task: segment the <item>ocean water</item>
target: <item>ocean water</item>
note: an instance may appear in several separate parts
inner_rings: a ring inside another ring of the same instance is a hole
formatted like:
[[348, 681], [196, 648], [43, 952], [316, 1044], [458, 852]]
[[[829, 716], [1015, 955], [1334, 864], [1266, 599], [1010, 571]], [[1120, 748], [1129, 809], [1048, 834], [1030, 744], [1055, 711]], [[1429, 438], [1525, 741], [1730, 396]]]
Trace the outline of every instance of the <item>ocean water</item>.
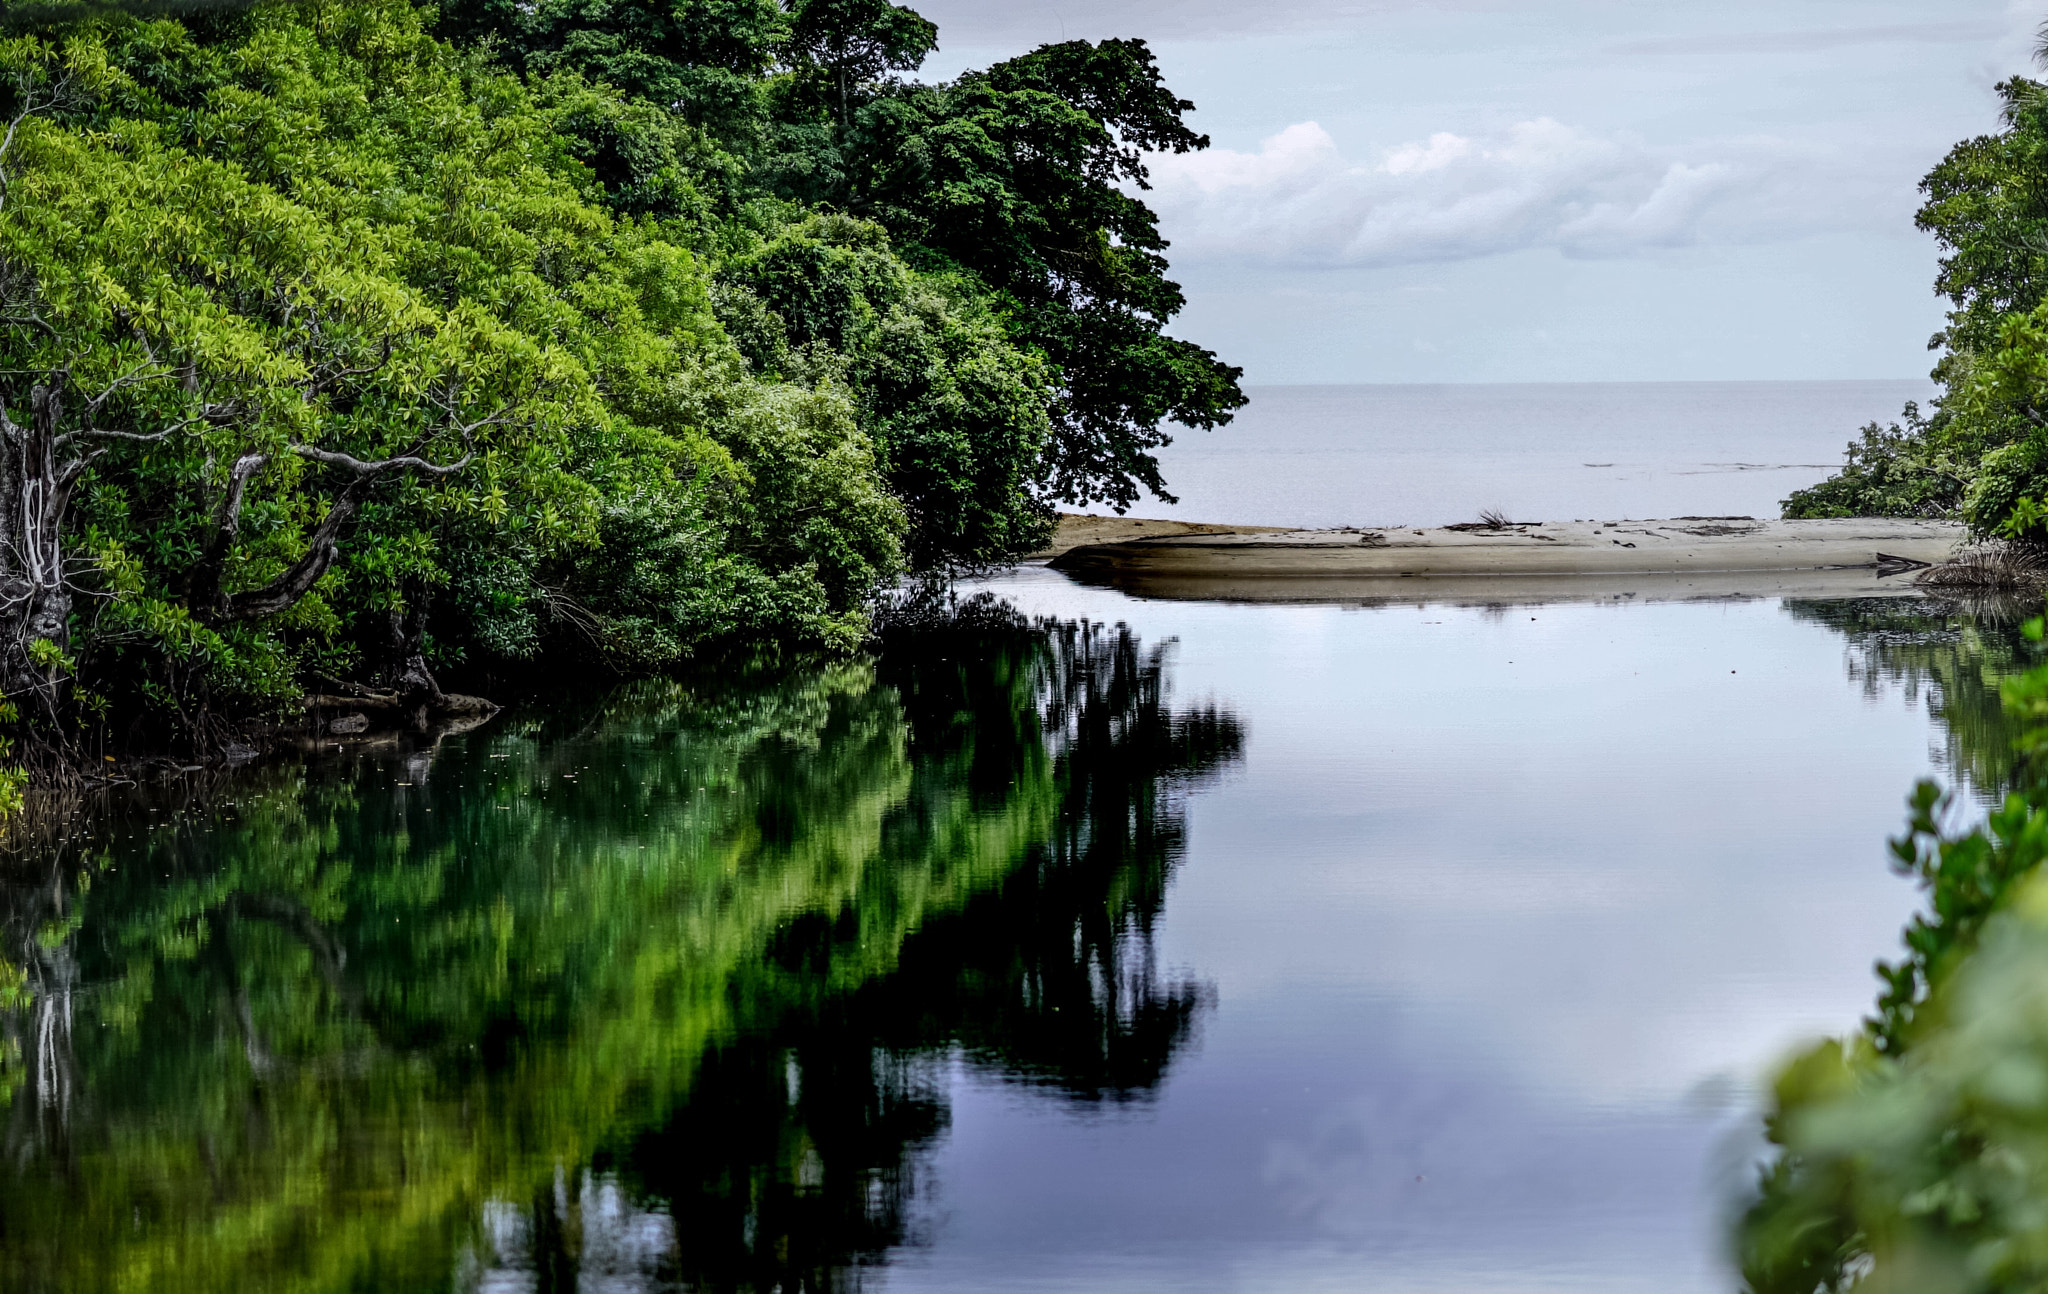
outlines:
[[1847, 441], [1867, 422], [1896, 420], [1907, 400], [1927, 401], [1935, 392], [1930, 382], [1866, 381], [1448, 385], [1271, 386], [1249, 388], [1250, 404], [1224, 429], [1185, 431], [1159, 457], [1176, 505], [1146, 497], [1131, 514], [1198, 521], [1311, 526], [1441, 524], [1472, 519], [1487, 507], [1530, 521], [1718, 515], [1777, 516], [1781, 499], [1837, 470]]

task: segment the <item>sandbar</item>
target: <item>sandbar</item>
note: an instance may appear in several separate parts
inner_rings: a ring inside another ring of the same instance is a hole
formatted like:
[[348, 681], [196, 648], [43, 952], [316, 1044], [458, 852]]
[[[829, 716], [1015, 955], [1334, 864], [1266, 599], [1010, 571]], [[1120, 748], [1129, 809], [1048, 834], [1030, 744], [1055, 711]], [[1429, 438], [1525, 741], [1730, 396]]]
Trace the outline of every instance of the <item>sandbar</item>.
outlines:
[[[1062, 518], [1062, 543], [1048, 553], [1050, 566], [1084, 582], [1110, 585], [1139, 596], [1247, 601], [1472, 602], [1911, 594], [1913, 564], [1945, 561], [1966, 539], [1963, 526], [1947, 521], [1885, 518], [1786, 521], [1743, 517], [1683, 517], [1657, 520], [1598, 520], [1422, 527], [1301, 530], [1108, 518]], [[1123, 523], [1125, 535], [1101, 523]]]
[[1054, 541], [1045, 549], [1031, 555], [1031, 561], [1056, 558], [1075, 548], [1134, 540], [1203, 535], [1247, 535], [1293, 533], [1289, 528], [1189, 522], [1176, 520], [1060, 513]]

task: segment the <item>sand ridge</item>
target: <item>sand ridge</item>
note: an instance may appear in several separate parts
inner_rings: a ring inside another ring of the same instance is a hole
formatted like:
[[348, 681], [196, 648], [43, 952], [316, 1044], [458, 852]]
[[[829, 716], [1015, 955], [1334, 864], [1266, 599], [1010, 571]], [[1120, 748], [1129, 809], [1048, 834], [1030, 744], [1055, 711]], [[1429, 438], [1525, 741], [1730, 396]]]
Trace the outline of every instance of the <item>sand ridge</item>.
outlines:
[[1534, 595], [1539, 584], [1555, 597], [1578, 577], [1597, 577], [1585, 592], [1645, 579], [1676, 594], [1696, 586], [1700, 595], [1731, 596], [1753, 585], [1758, 593], [1827, 588], [1911, 591], [1910, 578], [1896, 578], [1917, 564], [1941, 562], [1966, 538], [1963, 526], [1947, 521], [1883, 518], [1788, 521], [1742, 517], [1683, 517], [1658, 520], [1617, 520], [1326, 530], [1212, 526], [1157, 530], [1111, 541], [1078, 542], [1065, 546], [1049, 564], [1078, 578], [1153, 596], [1215, 596], [1261, 600], [1365, 596], [1384, 583], [1418, 581], [1475, 596]]
[[1287, 532], [1288, 528], [1186, 522], [1174, 520], [1060, 513], [1054, 541], [1046, 548], [1031, 555], [1030, 561], [1055, 558], [1077, 547], [1125, 542], [1130, 540], [1195, 535], [1274, 534]]

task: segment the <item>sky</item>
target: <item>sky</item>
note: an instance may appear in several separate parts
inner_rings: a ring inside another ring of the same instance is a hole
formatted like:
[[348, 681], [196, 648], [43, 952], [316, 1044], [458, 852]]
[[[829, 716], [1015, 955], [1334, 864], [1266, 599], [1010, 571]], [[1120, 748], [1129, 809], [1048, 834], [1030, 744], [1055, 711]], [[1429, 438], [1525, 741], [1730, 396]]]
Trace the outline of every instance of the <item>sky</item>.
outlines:
[[2033, 70], [2032, 49], [2048, 0], [1436, 0], [910, 0], [940, 26], [940, 46], [918, 75], [940, 80], [1059, 39], [1142, 36], [1213, 146], [1200, 153], [1155, 158], [1150, 195], [1189, 305], [1170, 329], [1243, 367], [1247, 384], [1922, 378], [1944, 305], [1931, 291], [1938, 248], [1912, 225], [1919, 179], [1958, 140], [1997, 129], [1996, 81]]

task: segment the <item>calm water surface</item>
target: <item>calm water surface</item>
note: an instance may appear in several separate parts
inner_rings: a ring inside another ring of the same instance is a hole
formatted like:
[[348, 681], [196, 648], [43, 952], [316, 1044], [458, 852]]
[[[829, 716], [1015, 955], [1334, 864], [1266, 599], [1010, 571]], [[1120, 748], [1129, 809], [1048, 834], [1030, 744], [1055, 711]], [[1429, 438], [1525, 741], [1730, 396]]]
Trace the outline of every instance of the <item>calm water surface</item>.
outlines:
[[1752, 1084], [1788, 1045], [1855, 1024], [1914, 896], [1882, 863], [1908, 785], [1929, 771], [1992, 787], [2006, 768], [1991, 680], [2017, 658], [2016, 633], [1910, 600], [1389, 609], [1141, 603], [1030, 568], [987, 586], [1056, 626], [1035, 632], [999, 618], [898, 636], [879, 659], [786, 677], [634, 687], [603, 701], [508, 716], [428, 750], [361, 750], [148, 798], [17, 863], [5, 889], [4, 955], [28, 974], [7, 1012], [0, 1286], [8, 1290], [1728, 1290], [1716, 1229], [1753, 1153]]
[[1147, 499], [1133, 510], [1140, 516], [1287, 526], [1438, 524], [1472, 519], [1486, 507], [1529, 521], [1696, 515], [1778, 516], [1781, 499], [1839, 469], [1845, 444], [1865, 423], [1895, 421], [1905, 401], [1930, 399], [1932, 384], [1916, 381], [1831, 381], [1256, 387], [1233, 423], [1212, 432], [1176, 431], [1176, 442], [1158, 456], [1179, 505]]

